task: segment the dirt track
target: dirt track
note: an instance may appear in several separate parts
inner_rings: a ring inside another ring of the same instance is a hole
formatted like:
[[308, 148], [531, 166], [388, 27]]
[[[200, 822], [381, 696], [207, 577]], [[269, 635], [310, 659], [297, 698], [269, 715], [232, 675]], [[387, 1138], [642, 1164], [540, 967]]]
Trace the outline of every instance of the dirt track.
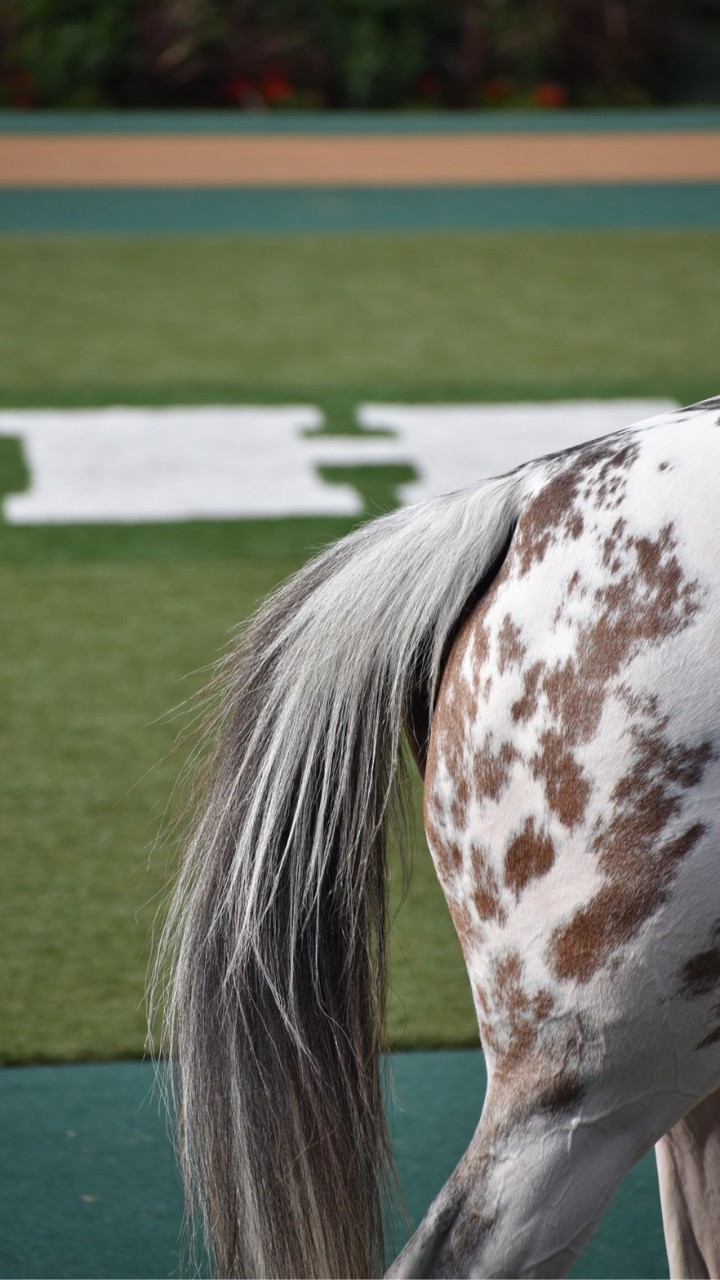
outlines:
[[111, 186], [179, 187], [184, 186], [349, 186], [460, 185], [586, 182], [679, 182], [720, 180], [720, 131], [659, 133], [553, 134], [390, 136], [292, 136], [252, 137], [153, 135], [0, 136], [0, 187]]

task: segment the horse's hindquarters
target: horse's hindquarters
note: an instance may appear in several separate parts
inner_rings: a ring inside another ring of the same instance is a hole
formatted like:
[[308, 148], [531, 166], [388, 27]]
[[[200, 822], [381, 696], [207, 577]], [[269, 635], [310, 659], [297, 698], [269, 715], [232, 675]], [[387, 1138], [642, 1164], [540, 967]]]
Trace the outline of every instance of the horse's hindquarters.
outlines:
[[489, 1098], [473, 1145], [436, 1204], [445, 1232], [424, 1239], [424, 1274], [517, 1275], [560, 1274], [569, 1267], [626, 1168], [720, 1080], [720, 962], [710, 963], [720, 937], [720, 881], [717, 874], [718, 806], [720, 802], [720, 695], [714, 639], [720, 632], [720, 582], [715, 562], [715, 496], [720, 478], [720, 432], [715, 428], [698, 460], [698, 434], [670, 429], [613, 438], [562, 460], [525, 508], [500, 575], [459, 634], [446, 668], [435, 712], [427, 765], [425, 812], [430, 847], [463, 946], [489, 1070]]

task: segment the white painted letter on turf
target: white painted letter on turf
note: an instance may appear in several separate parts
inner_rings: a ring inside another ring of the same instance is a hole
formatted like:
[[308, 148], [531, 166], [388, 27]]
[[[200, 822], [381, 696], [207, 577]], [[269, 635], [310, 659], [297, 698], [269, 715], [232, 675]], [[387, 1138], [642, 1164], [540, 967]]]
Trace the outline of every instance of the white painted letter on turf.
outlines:
[[[0, 435], [20, 438], [31, 477], [29, 491], [4, 498], [4, 517], [12, 524], [128, 523], [320, 515], [360, 516], [364, 505], [352, 484], [353, 466], [409, 465], [420, 479], [400, 489], [402, 500], [411, 501], [470, 484], [477, 479], [507, 471], [539, 455], [564, 449], [676, 407], [668, 400], [618, 400], [517, 404], [393, 405], [365, 404], [357, 409], [360, 426], [392, 433], [384, 436], [305, 435], [323, 425], [323, 414], [314, 406], [244, 406], [0, 411]], [[350, 470], [347, 484], [325, 483], [318, 468], [342, 465]]]
[[560, 451], [677, 408], [677, 401], [630, 399], [624, 400], [529, 403], [432, 405], [370, 404], [359, 406], [358, 421], [365, 428], [390, 428], [395, 434], [399, 447], [396, 459], [411, 462], [421, 479], [400, 489], [402, 501], [411, 502], [469, 485], [476, 480], [508, 472], [519, 465], [544, 454]]
[[358, 515], [363, 506], [352, 485], [326, 485], [316, 471], [313, 454], [301, 432], [323, 425], [323, 415], [313, 406], [126, 408], [55, 411], [0, 411], [0, 435], [20, 437], [31, 478], [29, 491], [4, 498], [5, 519], [15, 524], [155, 522], [321, 514]]

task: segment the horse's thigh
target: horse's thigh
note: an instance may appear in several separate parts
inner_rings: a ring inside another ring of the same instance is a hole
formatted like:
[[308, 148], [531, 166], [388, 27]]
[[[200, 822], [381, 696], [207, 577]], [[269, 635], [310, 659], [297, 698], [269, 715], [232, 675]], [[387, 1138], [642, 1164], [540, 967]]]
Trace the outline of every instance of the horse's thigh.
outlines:
[[699, 1103], [658, 1142], [656, 1149], [664, 1228], [672, 1277], [703, 1278], [720, 1276], [720, 1089]]

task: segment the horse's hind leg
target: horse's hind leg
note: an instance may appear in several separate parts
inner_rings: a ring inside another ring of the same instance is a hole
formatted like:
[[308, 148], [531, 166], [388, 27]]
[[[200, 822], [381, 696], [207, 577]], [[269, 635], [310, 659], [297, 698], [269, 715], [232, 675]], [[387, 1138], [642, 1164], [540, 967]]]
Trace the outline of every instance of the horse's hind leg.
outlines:
[[720, 1277], [720, 1091], [716, 1091], [699, 1103], [658, 1142], [656, 1149], [664, 1227], [671, 1274], [678, 1279]]
[[388, 1275], [394, 1277], [561, 1277], [568, 1272], [590, 1237], [623, 1176], [652, 1143], [658, 1116], [655, 1101], [650, 1095], [640, 1101], [630, 1100], [608, 1114], [606, 1090], [589, 1087], [582, 1100], [562, 1100], [563, 1079], [551, 1077], [547, 1082], [522, 1082], [516, 1091], [509, 1085], [491, 1086], [481, 1121], [466, 1153]]
[[[676, 1198], [673, 1210], [679, 1236], [691, 1234], [696, 1252], [679, 1252], [670, 1240], [674, 1276], [719, 1276], [717, 1246], [713, 1255], [712, 1234], [718, 1223], [718, 1201], [711, 1198], [708, 1180], [720, 1170], [720, 1128], [708, 1136], [707, 1127], [720, 1118], [720, 1093], [681, 1122], [689, 1097], [699, 1097], [708, 1078], [720, 1079], [720, 1058], [713, 1048], [696, 1067], [682, 1063], [682, 1046], [675, 1040], [672, 1019], [664, 1021], [659, 1003], [642, 1008], [630, 968], [616, 971], [598, 1003], [598, 990], [576, 985], [573, 999], [549, 1012], [547, 992], [533, 995], [532, 954], [523, 960], [504, 946], [495, 979], [485, 985], [487, 1008], [482, 1011], [483, 1035], [489, 1070], [489, 1089], [480, 1122], [468, 1149], [388, 1275], [394, 1277], [561, 1277], [568, 1272], [594, 1231], [623, 1177], [668, 1129], [677, 1141], [677, 1164], [705, 1155], [704, 1167], [696, 1169], [680, 1190], [666, 1181], [664, 1191]], [[641, 987], [651, 988], [649, 972], [639, 974]], [[711, 1185], [716, 1197], [720, 1180]]]

